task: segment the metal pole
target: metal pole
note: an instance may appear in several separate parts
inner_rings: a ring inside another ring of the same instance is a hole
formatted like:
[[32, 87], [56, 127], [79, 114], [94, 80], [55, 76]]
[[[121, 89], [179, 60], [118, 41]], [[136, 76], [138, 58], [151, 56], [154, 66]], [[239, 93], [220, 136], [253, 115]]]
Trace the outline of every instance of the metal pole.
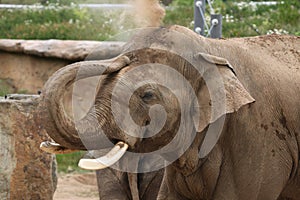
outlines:
[[[194, 0], [194, 31], [198, 33], [199, 34], [204, 35], [205, 33], [205, 18], [203, 18], [203, 17], [205, 13], [205, 8], [206, 0]], [[202, 12], [202, 15], [199, 9], [200, 8]]]
[[211, 21], [210, 21], [212, 29], [211, 30], [210, 37], [213, 38], [221, 38], [222, 36], [222, 15], [220, 14], [211, 14]]

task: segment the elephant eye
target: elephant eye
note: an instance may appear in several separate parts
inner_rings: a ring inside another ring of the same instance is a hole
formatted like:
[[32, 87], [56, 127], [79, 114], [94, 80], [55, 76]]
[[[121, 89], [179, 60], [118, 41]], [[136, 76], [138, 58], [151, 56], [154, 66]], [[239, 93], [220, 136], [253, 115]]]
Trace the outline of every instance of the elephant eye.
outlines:
[[143, 101], [148, 101], [154, 98], [155, 97], [152, 91], [147, 91], [143, 93], [141, 97]]

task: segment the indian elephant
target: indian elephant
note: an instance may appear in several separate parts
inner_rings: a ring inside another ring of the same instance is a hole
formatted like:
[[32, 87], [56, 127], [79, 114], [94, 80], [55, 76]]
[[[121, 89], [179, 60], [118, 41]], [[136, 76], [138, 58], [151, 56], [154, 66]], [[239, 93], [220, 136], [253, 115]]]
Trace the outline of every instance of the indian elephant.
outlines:
[[[117, 155], [105, 155], [117, 159], [110, 163], [112, 168], [98, 170], [100, 195], [104, 199], [224, 199], [228, 200], [261, 199], [268, 200], [300, 198], [299, 138], [300, 130], [300, 37], [272, 35], [246, 38], [220, 39], [212, 39], [201, 37], [189, 29], [179, 26], [171, 26], [167, 28], [151, 28], [139, 30], [125, 46], [121, 55], [111, 60], [97, 61], [87, 61], [66, 66], [54, 74], [47, 82], [42, 93], [39, 108], [41, 123], [48, 133], [60, 146], [42, 144], [42, 148], [51, 152], [84, 149], [99, 151], [109, 146], [105, 140], [115, 144]], [[97, 88], [94, 103], [87, 115], [80, 119], [73, 120], [65, 114], [62, 104], [62, 97], [67, 87], [80, 79], [102, 75]], [[93, 169], [100, 169], [104, 167], [92, 159], [82, 159], [83, 168], [94, 162]], [[126, 170], [128, 163], [134, 170]], [[159, 151], [158, 156], [150, 153]], [[154, 156], [145, 159], [148, 154]]]

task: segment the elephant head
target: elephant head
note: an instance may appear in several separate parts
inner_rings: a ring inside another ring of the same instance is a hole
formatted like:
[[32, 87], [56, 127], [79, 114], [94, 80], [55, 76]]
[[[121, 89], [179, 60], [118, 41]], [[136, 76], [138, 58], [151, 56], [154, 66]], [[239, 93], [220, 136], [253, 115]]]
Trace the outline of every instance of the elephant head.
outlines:
[[[206, 54], [197, 41], [200, 37], [196, 37], [193, 32], [185, 28], [176, 26], [176, 30], [172, 28], [152, 28], [139, 31], [124, 47], [123, 54], [111, 60], [99, 61], [86, 61], [69, 65], [56, 72], [47, 82], [42, 93], [40, 107], [40, 114], [41, 122], [48, 133], [55, 141], [69, 149], [99, 149], [107, 147], [107, 141], [120, 146], [115, 150], [111, 150], [110, 154], [117, 153], [119, 148], [124, 152], [128, 148], [128, 153], [132, 152], [132, 157], [138, 153], [145, 155], [153, 156], [152, 152], [158, 152], [160, 157], [170, 162], [174, 161], [188, 149], [197, 134], [203, 134], [203, 142], [200, 151], [203, 157], [208, 154], [217, 141], [218, 135], [215, 130], [205, 134], [204, 130], [211, 124], [228, 113], [234, 112], [244, 105], [255, 101], [244, 88], [238, 79], [231, 65], [225, 59]], [[104, 76], [98, 85], [93, 106], [85, 117], [74, 122], [66, 115], [62, 103], [62, 97], [67, 87], [80, 79], [100, 75]], [[97, 170], [97, 164], [93, 167]], [[77, 74], [80, 68], [81, 73]]]

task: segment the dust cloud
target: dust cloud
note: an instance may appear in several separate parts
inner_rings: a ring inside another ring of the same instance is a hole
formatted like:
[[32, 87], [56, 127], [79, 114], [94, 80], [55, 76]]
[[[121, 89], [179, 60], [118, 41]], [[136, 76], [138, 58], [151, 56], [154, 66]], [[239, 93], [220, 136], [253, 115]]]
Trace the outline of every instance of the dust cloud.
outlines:
[[132, 15], [137, 27], [158, 27], [163, 24], [162, 23], [163, 19], [165, 15], [165, 9], [160, 5], [159, 0], [132, 0], [128, 3], [133, 6], [133, 9], [131, 15]]

